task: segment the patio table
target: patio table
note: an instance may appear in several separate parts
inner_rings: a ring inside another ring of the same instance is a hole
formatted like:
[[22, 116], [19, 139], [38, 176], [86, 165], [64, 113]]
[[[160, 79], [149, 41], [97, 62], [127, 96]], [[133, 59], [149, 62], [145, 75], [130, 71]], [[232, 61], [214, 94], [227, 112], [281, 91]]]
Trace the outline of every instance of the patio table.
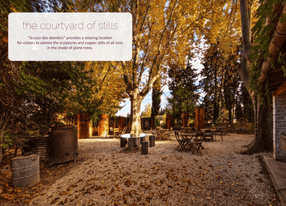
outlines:
[[196, 133], [194, 132], [190, 132], [192, 133], [181, 133], [180, 135], [185, 143], [182, 149], [190, 150], [194, 148], [194, 146], [192, 140], [196, 135]]
[[222, 138], [223, 132], [223, 131], [225, 128], [225, 126], [216, 126], [216, 129], [214, 133], [216, 138], [216, 135], [220, 135], [223, 142], [223, 136]]
[[132, 147], [138, 147], [139, 147], [143, 139], [146, 135], [147, 134], [142, 133], [141, 132], [139, 137], [135, 136], [135, 134], [124, 134], [120, 135], [120, 147], [125, 147], [128, 142], [128, 147], [131, 147], [131, 144], [130, 139], [134, 140], [133, 141], [132, 143]]

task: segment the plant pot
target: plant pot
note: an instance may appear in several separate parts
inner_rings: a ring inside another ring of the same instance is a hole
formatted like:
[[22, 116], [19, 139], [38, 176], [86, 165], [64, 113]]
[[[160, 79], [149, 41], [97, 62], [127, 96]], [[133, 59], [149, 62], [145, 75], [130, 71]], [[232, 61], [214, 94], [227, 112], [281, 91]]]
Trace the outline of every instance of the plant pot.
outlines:
[[51, 132], [49, 132], [48, 142], [49, 152], [49, 165], [59, 164], [62, 163], [70, 161], [75, 160], [78, 154], [78, 131], [76, 127], [70, 126], [68, 127], [59, 128], [55, 129], [53, 128]]
[[19, 187], [24, 187], [38, 183], [40, 180], [39, 158], [39, 154], [31, 154], [33, 155], [14, 157], [16, 158], [12, 158], [12, 182], [14, 186]]

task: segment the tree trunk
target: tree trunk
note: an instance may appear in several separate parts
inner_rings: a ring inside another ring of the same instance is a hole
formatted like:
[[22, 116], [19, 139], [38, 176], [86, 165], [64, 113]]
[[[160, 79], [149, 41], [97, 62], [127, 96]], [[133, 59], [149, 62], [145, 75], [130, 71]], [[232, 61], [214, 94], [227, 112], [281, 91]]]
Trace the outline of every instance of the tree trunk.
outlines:
[[229, 117], [228, 117], [230, 125], [232, 122], [232, 107], [231, 107], [228, 109], [229, 113]]
[[[251, 44], [251, 35], [250, 22], [251, 24], [250, 8], [247, 0], [240, 0], [241, 20], [242, 27], [243, 47], [243, 54], [242, 58], [238, 72], [244, 84], [247, 88], [252, 100], [254, 107], [255, 136], [253, 140], [250, 144], [249, 147], [241, 151], [240, 153], [245, 154], [250, 154], [260, 152], [267, 149], [271, 149], [273, 145], [272, 143], [273, 139], [272, 140], [273, 126], [272, 121], [273, 115], [272, 110], [273, 112], [272, 106], [268, 105], [267, 98], [264, 91], [263, 95], [264, 103], [257, 101], [257, 97], [252, 90], [248, 88], [250, 77], [250, 67], [251, 61], [250, 63], [251, 49], [252, 45]], [[270, 99], [273, 97], [269, 97]]]
[[248, 147], [240, 152], [242, 154], [251, 154], [255, 153], [262, 152], [265, 150], [271, 150], [273, 146], [273, 106], [268, 104], [267, 100], [268, 101], [266, 96], [264, 96], [264, 102], [262, 103], [258, 101], [254, 101], [254, 116], [255, 130], [255, 134], [254, 138]]
[[131, 134], [135, 134], [137, 138], [138, 136], [139, 138], [141, 131], [141, 122], [140, 111], [141, 103], [143, 99], [144, 98], [140, 96], [139, 90], [137, 91], [133, 91], [133, 94], [130, 99], [131, 101], [131, 109], [132, 119]]

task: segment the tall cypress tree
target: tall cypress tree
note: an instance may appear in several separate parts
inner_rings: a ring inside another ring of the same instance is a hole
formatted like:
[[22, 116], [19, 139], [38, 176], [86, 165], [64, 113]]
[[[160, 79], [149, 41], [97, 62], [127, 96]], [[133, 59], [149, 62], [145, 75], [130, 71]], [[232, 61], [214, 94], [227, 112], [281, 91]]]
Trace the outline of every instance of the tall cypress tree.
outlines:
[[155, 116], [159, 114], [161, 100], [161, 96], [163, 92], [161, 90], [161, 83], [160, 78], [156, 80], [153, 86], [152, 95], [152, 111], [151, 116]]
[[194, 84], [196, 83], [198, 74], [196, 73], [196, 69], [194, 69], [190, 63], [192, 57], [193, 56], [189, 55], [187, 64], [185, 68], [182, 68], [174, 69], [174, 65], [169, 71], [168, 75], [171, 80], [168, 85], [169, 85], [170, 92], [172, 96], [172, 97], [168, 100], [172, 107], [174, 119], [180, 120], [181, 118], [182, 112], [184, 112], [193, 113], [195, 109], [196, 103], [199, 98], [199, 94], [197, 94], [198, 89], [198, 85]]
[[212, 111], [213, 123], [214, 121], [215, 123], [219, 116], [221, 97], [221, 86], [220, 84], [222, 83], [221, 78], [221, 64], [222, 58], [217, 45], [212, 44], [207, 51], [207, 56], [206, 54], [204, 60], [203, 65], [204, 67], [200, 73], [203, 78], [200, 82], [200, 86], [206, 94], [211, 102], [212, 107]]

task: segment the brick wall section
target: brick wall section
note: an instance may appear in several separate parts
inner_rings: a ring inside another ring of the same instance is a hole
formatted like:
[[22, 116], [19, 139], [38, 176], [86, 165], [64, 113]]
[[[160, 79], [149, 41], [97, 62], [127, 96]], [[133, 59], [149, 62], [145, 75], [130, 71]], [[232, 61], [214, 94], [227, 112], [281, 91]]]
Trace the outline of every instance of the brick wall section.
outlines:
[[282, 134], [286, 134], [286, 92], [285, 92], [280, 95], [276, 96], [273, 97], [273, 155], [274, 159], [279, 160], [286, 160], [286, 151], [284, 151], [281, 147], [281, 142], [280, 135]]

